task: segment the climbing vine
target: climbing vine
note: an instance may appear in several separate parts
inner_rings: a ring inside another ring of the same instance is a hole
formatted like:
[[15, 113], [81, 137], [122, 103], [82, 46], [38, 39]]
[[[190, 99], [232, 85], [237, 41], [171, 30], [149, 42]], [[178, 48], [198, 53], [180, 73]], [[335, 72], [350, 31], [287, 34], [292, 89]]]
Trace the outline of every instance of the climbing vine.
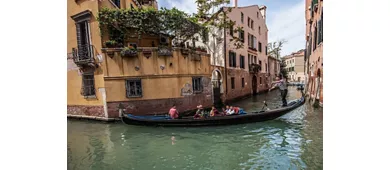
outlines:
[[182, 42], [186, 41], [192, 37], [197, 33], [201, 34], [206, 33], [205, 28], [201, 25], [197, 23], [197, 18], [191, 16], [186, 13], [175, 8], [170, 9], [162, 8], [160, 10], [156, 10], [153, 8], [127, 9], [115, 9], [103, 8], [99, 13], [98, 18], [97, 18], [102, 35], [108, 35], [110, 40], [118, 43], [116, 44], [124, 44], [124, 41], [131, 36], [138, 35], [138, 39], [140, 39], [142, 34], [156, 35], [161, 34], [168, 35], [172, 37], [176, 37], [178, 41]]

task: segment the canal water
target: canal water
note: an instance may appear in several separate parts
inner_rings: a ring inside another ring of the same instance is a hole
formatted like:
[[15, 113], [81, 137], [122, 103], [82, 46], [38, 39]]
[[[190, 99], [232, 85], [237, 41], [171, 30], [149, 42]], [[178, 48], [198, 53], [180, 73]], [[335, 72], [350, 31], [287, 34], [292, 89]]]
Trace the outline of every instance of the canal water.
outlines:
[[[120, 123], [105, 123], [90, 121], [68, 120], [67, 125], [67, 155], [68, 169], [77, 170], [132, 170], [148, 170], [155, 169], [160, 170], [185, 169], [190, 170], [207, 169], [211, 170], [260, 169], [272, 170], [297, 169], [322, 169], [323, 163], [323, 118], [322, 109], [313, 108], [308, 103], [275, 120], [248, 124], [216, 127], [184, 128], [144, 127], [127, 125]], [[271, 108], [281, 105], [280, 95], [278, 90], [259, 95], [239, 101], [233, 104], [244, 108], [247, 111], [253, 111], [262, 108], [265, 99]], [[301, 94], [293, 87], [289, 87], [288, 100], [299, 98]]]

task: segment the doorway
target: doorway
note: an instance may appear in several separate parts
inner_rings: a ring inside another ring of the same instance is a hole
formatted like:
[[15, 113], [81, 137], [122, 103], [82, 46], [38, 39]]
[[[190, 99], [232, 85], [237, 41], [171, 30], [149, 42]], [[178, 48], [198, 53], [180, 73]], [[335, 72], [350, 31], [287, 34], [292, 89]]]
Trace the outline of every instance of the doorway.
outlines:
[[222, 75], [220, 71], [216, 69], [216, 70], [213, 71], [212, 76], [213, 95], [213, 102], [214, 106], [218, 108], [223, 106], [221, 96]]
[[252, 81], [252, 87], [253, 95], [257, 94], [257, 77], [254, 75], [253, 74]]

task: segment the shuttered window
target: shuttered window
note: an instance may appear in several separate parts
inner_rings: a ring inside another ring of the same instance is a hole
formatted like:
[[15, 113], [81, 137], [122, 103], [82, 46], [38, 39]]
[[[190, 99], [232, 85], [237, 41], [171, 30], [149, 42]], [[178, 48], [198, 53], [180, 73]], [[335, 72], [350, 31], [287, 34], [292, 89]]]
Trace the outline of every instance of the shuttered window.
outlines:
[[245, 82], [244, 78], [241, 79], [242, 87], [243, 89], [245, 86]]
[[126, 94], [127, 98], [138, 97], [142, 97], [142, 88], [141, 79], [129, 79], [125, 80], [125, 82]]

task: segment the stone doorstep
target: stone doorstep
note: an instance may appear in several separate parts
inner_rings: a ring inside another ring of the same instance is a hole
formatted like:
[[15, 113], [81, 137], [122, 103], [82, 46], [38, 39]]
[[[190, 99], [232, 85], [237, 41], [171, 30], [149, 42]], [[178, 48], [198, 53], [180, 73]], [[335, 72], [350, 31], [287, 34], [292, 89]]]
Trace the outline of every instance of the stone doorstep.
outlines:
[[108, 118], [96, 116], [92, 116], [80, 115], [75, 115], [67, 114], [67, 117], [70, 118], [86, 119], [92, 120], [107, 121], [107, 122], [120, 120], [120, 118]]

